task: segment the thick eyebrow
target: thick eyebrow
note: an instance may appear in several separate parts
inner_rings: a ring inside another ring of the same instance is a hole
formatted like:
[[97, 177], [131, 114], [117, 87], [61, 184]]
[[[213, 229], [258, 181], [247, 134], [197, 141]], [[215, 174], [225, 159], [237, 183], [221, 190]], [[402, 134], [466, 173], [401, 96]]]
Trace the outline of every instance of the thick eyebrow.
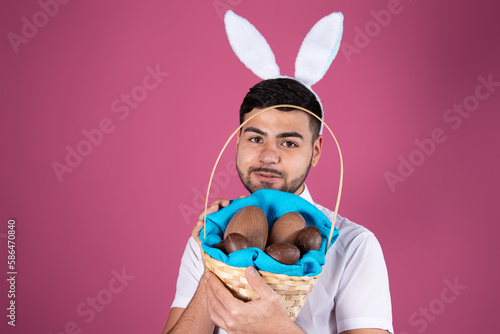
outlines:
[[242, 132], [254, 132], [263, 136], [268, 136], [266, 135], [268, 134], [263, 131], [257, 128], [253, 127], [249, 127], [247, 128]]
[[[302, 140], [304, 140], [303, 136], [300, 133], [291, 131], [293, 132], [285, 132], [281, 133], [276, 136], [278, 138], [288, 138], [293, 137], [298, 138]], [[258, 128], [252, 127], [248, 127], [242, 132], [254, 132], [263, 136], [267, 136], [267, 133]]]
[[285, 132], [277, 135], [277, 138], [285, 138], [294, 137], [298, 138], [302, 140], [304, 139], [302, 135], [297, 132]]

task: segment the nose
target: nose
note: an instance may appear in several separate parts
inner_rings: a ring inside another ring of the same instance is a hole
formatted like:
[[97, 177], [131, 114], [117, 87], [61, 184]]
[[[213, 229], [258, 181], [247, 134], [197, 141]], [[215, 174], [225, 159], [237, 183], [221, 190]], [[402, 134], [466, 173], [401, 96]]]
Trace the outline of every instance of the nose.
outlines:
[[276, 164], [280, 162], [280, 158], [279, 151], [278, 149], [274, 143], [267, 143], [262, 146], [262, 150], [260, 153], [259, 160], [264, 164]]

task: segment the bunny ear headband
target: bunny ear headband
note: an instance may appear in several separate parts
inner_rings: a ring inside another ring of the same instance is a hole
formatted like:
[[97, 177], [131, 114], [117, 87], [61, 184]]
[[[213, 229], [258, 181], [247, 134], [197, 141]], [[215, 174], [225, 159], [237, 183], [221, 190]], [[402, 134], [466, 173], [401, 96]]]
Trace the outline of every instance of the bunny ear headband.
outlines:
[[[300, 48], [296, 59], [295, 66], [295, 79], [311, 90], [322, 107], [319, 97], [310, 87], [321, 80], [338, 52], [343, 30], [343, 15], [338, 12], [324, 17], [315, 24], [306, 36]], [[287, 78], [280, 74], [280, 70], [276, 62], [275, 57], [269, 45], [265, 39], [253, 25], [243, 17], [237, 15], [230, 10], [225, 13], [224, 21], [228, 39], [233, 50], [239, 59], [255, 74], [263, 80], [277, 78]], [[321, 118], [324, 119], [324, 113], [321, 109]]]

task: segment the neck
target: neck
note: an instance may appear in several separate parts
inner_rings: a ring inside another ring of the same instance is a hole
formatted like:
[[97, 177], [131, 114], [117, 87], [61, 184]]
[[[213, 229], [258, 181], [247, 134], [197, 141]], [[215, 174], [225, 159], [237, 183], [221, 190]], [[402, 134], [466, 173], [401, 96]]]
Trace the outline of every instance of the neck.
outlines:
[[303, 192], [305, 188], [305, 185], [304, 182], [294, 194], [297, 195], [303, 194], [301, 193]]

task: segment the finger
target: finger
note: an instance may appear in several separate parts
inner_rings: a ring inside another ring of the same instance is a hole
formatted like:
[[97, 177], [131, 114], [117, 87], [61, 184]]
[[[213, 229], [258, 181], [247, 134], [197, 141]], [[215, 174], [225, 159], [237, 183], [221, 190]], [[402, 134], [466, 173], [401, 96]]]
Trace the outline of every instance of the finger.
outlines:
[[204, 226], [204, 222], [200, 220], [198, 220], [195, 225], [192, 231], [192, 236], [195, 238], [199, 238], [200, 232], [201, 230]]
[[[226, 328], [226, 324], [220, 314], [225, 314], [226, 310], [217, 298], [215, 298], [213, 290], [210, 285], [205, 285], [205, 297], [206, 299], [208, 312], [211, 319], [217, 326], [222, 328]], [[204, 279], [204, 284], [206, 284], [207, 279], [210, 273], [206, 273]]]
[[201, 241], [199, 237], [200, 235], [201, 230], [204, 226], [204, 222], [200, 220], [198, 220], [194, 227], [192, 231], [192, 235], [193, 237], [199, 245], [201, 248]]
[[209, 303], [209, 299], [207, 299], [208, 313], [211, 320], [215, 325], [221, 328], [227, 328], [227, 326], [225, 322], [213, 308], [210, 302]]
[[214, 273], [210, 273], [205, 277], [207, 277], [206, 284], [206, 288], [211, 290], [213, 297], [217, 299], [223, 306], [226, 311], [232, 309], [237, 308], [244, 304], [243, 302], [235, 298], [229, 290]]
[[[207, 290], [211, 291], [211, 295], [212, 300], [210, 306], [212, 309], [213, 318], [213, 323], [220, 322], [219, 328], [220, 327], [229, 333], [254, 333], [254, 331], [244, 330], [242, 332], [242, 328], [246, 328], [249, 323], [248, 318], [253, 312], [249, 311], [246, 304], [232, 295], [232, 293], [216, 278], [220, 282], [215, 283], [213, 279], [207, 285]], [[209, 304], [207, 300], [207, 305]]]
[[239, 199], [243, 199], [247, 197], [247, 195], [241, 195], [237, 198]]
[[270, 287], [266, 283], [259, 274], [254, 267], [248, 266], [245, 272], [246, 277], [249, 284], [259, 295], [260, 299], [269, 299], [279, 297], [274, 290]]
[[229, 205], [230, 201], [226, 199], [218, 199], [215, 201], [207, 207], [207, 209], [202, 212], [199, 216], [199, 220], [203, 220], [204, 216], [216, 212], [221, 208], [223, 207], [227, 207]]

